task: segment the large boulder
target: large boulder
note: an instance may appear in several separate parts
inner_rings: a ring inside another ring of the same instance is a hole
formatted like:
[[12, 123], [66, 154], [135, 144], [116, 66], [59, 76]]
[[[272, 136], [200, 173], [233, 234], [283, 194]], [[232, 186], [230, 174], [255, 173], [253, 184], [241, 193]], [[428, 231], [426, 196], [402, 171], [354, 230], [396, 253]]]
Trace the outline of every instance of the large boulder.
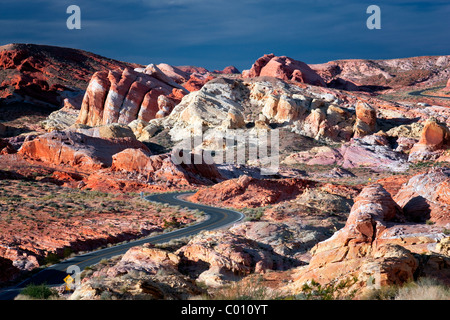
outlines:
[[221, 70], [216, 70], [212, 71], [215, 73], [222, 74], [239, 74], [241, 73], [236, 67], [232, 66], [228, 66]]
[[321, 77], [305, 63], [285, 56], [278, 57], [273, 54], [266, 54], [255, 62], [250, 70], [243, 70], [243, 77], [255, 77], [264, 76], [275, 77], [284, 80], [289, 80], [325, 87], [326, 85]]
[[377, 118], [376, 114], [376, 110], [372, 106], [367, 103], [360, 101], [358, 101], [356, 105], [356, 122], [354, 126], [354, 136], [357, 137], [363, 137], [363, 136], [375, 133], [376, 129], [376, 120]]
[[414, 144], [410, 152], [409, 161], [417, 161], [434, 160], [439, 157], [442, 153], [444, 145], [448, 144], [450, 142], [450, 138], [448, 129], [444, 124], [440, 124], [436, 119], [432, 118], [427, 120], [422, 130], [420, 139], [418, 143]]

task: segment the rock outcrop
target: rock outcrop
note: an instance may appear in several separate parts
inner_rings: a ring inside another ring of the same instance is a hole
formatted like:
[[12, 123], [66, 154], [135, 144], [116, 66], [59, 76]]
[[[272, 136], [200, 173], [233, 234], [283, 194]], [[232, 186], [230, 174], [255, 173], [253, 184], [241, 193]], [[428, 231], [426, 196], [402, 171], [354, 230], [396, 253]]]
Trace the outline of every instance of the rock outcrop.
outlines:
[[157, 65], [157, 68], [160, 70], [167, 76], [174, 81], [179, 84], [183, 84], [184, 83], [189, 79], [190, 75], [190, 73], [182, 70], [174, 66], [173, 66], [163, 63]]
[[437, 122], [436, 119], [433, 118], [426, 121], [422, 130], [420, 140], [414, 145], [410, 151], [409, 157], [409, 161], [418, 161], [435, 160], [442, 154], [444, 145], [446, 148], [450, 142], [450, 134], [448, 128], [444, 125]]
[[228, 66], [221, 70], [214, 70], [213, 73], [222, 74], [239, 74], [241, 73], [236, 67], [232, 66]]
[[277, 254], [268, 246], [264, 247], [257, 244], [257, 242], [227, 231], [221, 230], [203, 232], [195, 237], [186, 245], [176, 252], [181, 258], [181, 264], [180, 269], [185, 270], [192, 274], [198, 275], [197, 281], [201, 281], [208, 285], [213, 287], [220, 286], [231, 280], [235, 280], [252, 273], [263, 273], [268, 270], [283, 270], [293, 265], [292, 261]]
[[175, 164], [172, 158], [171, 154], [164, 154], [151, 156], [149, 152], [142, 149], [127, 149], [112, 156], [112, 170], [130, 172], [136, 172], [146, 176], [148, 180], [162, 183], [178, 185], [201, 184], [209, 184], [220, 181], [224, 179], [218, 171], [214, 164], [207, 164], [203, 161], [197, 164], [194, 153], [190, 155], [190, 163]]
[[347, 169], [362, 167], [368, 167], [377, 170], [387, 170], [395, 172], [403, 172], [407, 170], [409, 166], [406, 155], [400, 152], [397, 152], [391, 149], [385, 136], [376, 134], [366, 136], [362, 138], [353, 138], [348, 142], [343, 144], [339, 149], [328, 147], [316, 147], [306, 151], [292, 154], [283, 161], [286, 164], [304, 163], [310, 165], [337, 165]]
[[354, 126], [354, 137], [363, 137], [363, 136], [375, 133], [376, 129], [376, 120], [377, 118], [376, 111], [373, 107], [366, 103], [359, 100], [356, 105], [356, 122]]
[[207, 82], [213, 79], [214, 79], [214, 77], [208, 74], [192, 74], [188, 80], [188, 81], [183, 84], [184, 87], [191, 92], [200, 90]]
[[28, 44], [10, 44], [0, 47], [0, 82], [2, 89], [0, 98], [6, 98], [6, 101], [25, 101], [37, 104], [50, 104], [59, 107], [65, 98], [63, 92], [84, 91], [94, 70], [101, 71], [112, 69], [129, 67], [134, 69], [137, 65], [114, 60], [81, 50], [51, 46]]
[[273, 54], [267, 54], [256, 60], [250, 70], [243, 70], [243, 77], [247, 78], [263, 76], [275, 77], [284, 80], [288, 80], [325, 87], [326, 85], [321, 77], [305, 63], [285, 56], [278, 57]]
[[381, 185], [376, 184], [364, 188], [355, 201], [345, 226], [330, 238], [317, 244], [313, 249], [313, 255], [309, 265], [299, 273], [299, 277], [294, 282], [294, 286], [299, 288], [312, 279], [320, 283], [336, 283], [345, 279], [350, 279], [355, 275], [358, 279], [356, 284], [357, 289], [365, 287], [370, 276], [377, 277], [378, 285], [401, 284], [413, 278], [413, 274], [419, 264], [409, 251], [399, 246], [387, 245], [377, 246], [377, 238], [387, 227], [387, 222], [402, 218], [402, 212], [398, 205], [393, 201], [390, 195]]
[[64, 131], [55, 131], [37, 137], [33, 140], [24, 143], [17, 153], [26, 157], [54, 164], [64, 164], [86, 168], [98, 169], [111, 166], [112, 162], [112, 156], [117, 153], [126, 149], [133, 148], [144, 149], [142, 150], [149, 151], [145, 145], [133, 138], [117, 138], [105, 139], [86, 135], [81, 133], [66, 130]]
[[[353, 135], [353, 128], [355, 120], [354, 112], [344, 107], [339, 107], [339, 98], [332, 94], [311, 92], [295, 85], [291, 85], [277, 79], [268, 77], [253, 79], [215, 79], [210, 81], [200, 90], [189, 94], [175, 107], [173, 112], [162, 123], [169, 131], [173, 141], [180, 141], [191, 135], [195, 130], [203, 132], [205, 140], [214, 140], [217, 131], [223, 132], [228, 129], [245, 129], [245, 123], [253, 124], [259, 128], [264, 127], [270, 129], [269, 124], [279, 124], [285, 126], [291, 126], [295, 133], [325, 141], [348, 141]], [[209, 145], [214, 145], [215, 141], [208, 141]], [[259, 120], [264, 115], [264, 122]]]
[[[98, 300], [107, 298], [110, 299], [163, 299], [165, 300], [184, 299], [204, 293], [193, 281], [179, 272], [178, 269], [180, 258], [176, 255], [160, 249], [145, 246], [141, 247], [135, 247], [127, 251], [117, 263], [105, 266], [100, 268], [84, 280], [81, 286], [77, 288], [69, 298], [71, 300]], [[136, 274], [141, 275], [136, 278]]]
[[[412, 279], [417, 275], [424, 276], [437, 272], [445, 279], [450, 273], [450, 260], [440, 255], [441, 250], [445, 245], [444, 227], [440, 226], [421, 223], [411, 223], [411, 218], [415, 218], [404, 204], [405, 200], [413, 198], [418, 195], [408, 192], [414, 184], [420, 191], [424, 190], [423, 176], [419, 175], [417, 179], [411, 179], [404, 190], [400, 190], [394, 201], [389, 193], [379, 184], [373, 184], [365, 187], [355, 199], [350, 214], [344, 227], [338, 231], [330, 238], [317, 244], [312, 250], [312, 257], [308, 266], [298, 269], [296, 278], [291, 287], [300, 292], [302, 285], [314, 280], [322, 284], [338, 284], [343, 281], [349, 283], [348, 292], [354, 291], [361, 292], [371, 289], [376, 289], [382, 286], [395, 284], [400, 285]], [[414, 254], [431, 253], [430, 260], [423, 261]], [[427, 176], [427, 182], [435, 181], [436, 177], [432, 173]], [[441, 176], [440, 183], [446, 183], [449, 177], [445, 174], [445, 178]], [[421, 210], [416, 205], [416, 213]], [[431, 193], [431, 186], [427, 188]], [[445, 217], [449, 215], [447, 210]]]
[[73, 96], [63, 99], [63, 107], [60, 109], [51, 113], [47, 118], [40, 123], [43, 128], [48, 132], [55, 130], [65, 130], [74, 125], [79, 115], [84, 95], [84, 92], [81, 92]]
[[[116, 123], [128, 124], [134, 120], [139, 119], [147, 122], [152, 119], [166, 116], [174, 105], [179, 102], [188, 91], [162, 72], [159, 68], [153, 65], [149, 65], [142, 73], [129, 69], [96, 72], [90, 81], [84, 97], [80, 113], [76, 123], [93, 126], [105, 124]], [[160, 100], [159, 96], [165, 96], [166, 98]]]
[[11, 154], [16, 152], [15, 148], [7, 141], [1, 138], [0, 139], [0, 155], [3, 154]]
[[428, 172], [416, 175], [403, 185], [394, 198], [398, 204], [402, 207], [406, 217], [411, 220], [421, 222], [430, 221], [438, 225], [450, 227], [450, 170], [446, 169], [434, 169]]
[[326, 80], [329, 87], [334, 87], [342, 89], [334, 84], [345, 83], [349, 84], [343, 90], [362, 91], [373, 92], [388, 89], [412, 86], [418, 83], [425, 88], [434, 86], [438, 83], [448, 80], [448, 69], [450, 65], [450, 61], [449, 56], [422, 56], [409, 58], [370, 60], [360, 59], [348, 59], [332, 61], [323, 64], [309, 65]]
[[243, 175], [237, 179], [231, 179], [199, 191], [189, 198], [191, 201], [214, 205], [219, 200], [221, 205], [239, 207], [259, 207], [293, 199], [300, 194], [306, 189], [315, 186], [315, 182], [301, 179], [258, 179]]

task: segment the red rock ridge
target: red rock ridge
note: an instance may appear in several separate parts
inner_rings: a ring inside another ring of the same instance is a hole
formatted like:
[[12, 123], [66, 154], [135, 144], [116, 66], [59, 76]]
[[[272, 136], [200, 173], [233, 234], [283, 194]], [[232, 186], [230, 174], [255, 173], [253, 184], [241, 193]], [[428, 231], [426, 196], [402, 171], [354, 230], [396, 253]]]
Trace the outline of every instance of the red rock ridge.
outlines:
[[275, 77], [284, 80], [289, 80], [323, 87], [327, 87], [322, 78], [312, 69], [305, 63], [285, 56], [278, 57], [273, 54], [266, 54], [255, 62], [250, 70], [245, 70], [242, 74], [244, 78], [263, 76]]

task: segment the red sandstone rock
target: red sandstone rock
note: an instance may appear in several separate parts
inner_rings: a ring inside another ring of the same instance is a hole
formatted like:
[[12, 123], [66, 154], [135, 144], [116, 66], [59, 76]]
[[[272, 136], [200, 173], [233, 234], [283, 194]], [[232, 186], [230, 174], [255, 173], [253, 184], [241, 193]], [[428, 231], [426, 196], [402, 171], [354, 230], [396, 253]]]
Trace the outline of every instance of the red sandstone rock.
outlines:
[[182, 70], [176, 67], [163, 63], [157, 65], [157, 66], [163, 73], [169, 77], [174, 81], [179, 84], [183, 84], [185, 82], [189, 79], [189, 74], [191, 73]]
[[191, 92], [200, 90], [207, 82], [213, 79], [215, 79], [210, 75], [206, 76], [204, 75], [192, 74], [187, 82], [183, 84], [184, 87]]
[[[110, 71], [106, 78], [106, 73], [96, 73], [92, 78], [85, 95], [77, 123], [90, 125], [92, 126], [104, 124], [117, 123], [127, 124], [134, 120], [138, 119], [146, 121], [156, 118], [156, 114], [161, 110], [158, 104], [158, 97], [163, 95], [172, 100], [174, 104], [179, 101], [188, 92], [166, 76], [163, 78], [162, 73], [159, 69], [150, 75], [141, 73], [127, 68], [123, 70], [116, 70]], [[166, 109], [161, 114], [167, 115], [172, 110]], [[171, 83], [161, 81], [160, 79], [165, 79]], [[162, 108], [167, 107], [168, 103], [160, 107]]]
[[325, 87], [326, 85], [322, 78], [313, 70], [308, 65], [304, 63], [285, 56], [278, 57], [272, 54], [265, 55], [257, 60], [249, 71], [242, 72], [244, 77], [251, 77], [266, 76], [279, 78], [283, 80], [289, 80]]
[[19, 154], [34, 159], [54, 164], [67, 164], [71, 166], [78, 166], [87, 167], [92, 169], [111, 166], [113, 155], [128, 148], [139, 148], [148, 151], [147, 147], [136, 139], [130, 138], [105, 139], [92, 137], [79, 133], [68, 131], [55, 131], [50, 133], [40, 136], [31, 141], [25, 142], [19, 150]]
[[379, 183], [365, 187], [355, 201], [345, 227], [338, 231], [330, 238], [318, 244], [313, 249], [313, 256], [307, 268], [300, 273], [292, 286], [297, 287], [311, 279], [323, 283], [348, 279], [356, 276], [359, 280], [352, 289], [360, 289], [367, 285], [366, 279], [370, 276], [378, 278], [379, 284], [383, 285], [396, 284], [401, 284], [411, 279], [418, 265], [416, 260], [409, 251], [399, 246], [386, 243], [377, 244], [377, 238], [388, 228], [388, 221], [394, 221], [402, 218], [402, 212], [398, 205], [393, 201], [389, 193]]
[[109, 89], [111, 84], [108, 78], [108, 71], [102, 71], [100, 72], [96, 72], [92, 77], [86, 90], [83, 100], [82, 105], [79, 116], [77, 122], [91, 126], [99, 124], [103, 122], [103, 112], [104, 114], [103, 105], [105, 100]]
[[176, 68], [180, 70], [189, 74], [195, 74], [193, 73], [201, 74], [205, 74], [210, 72], [206, 69], [202, 67], [192, 66], [177, 66]]
[[128, 149], [113, 155], [112, 170], [130, 172], [138, 172], [147, 177], [148, 180], [179, 185], [188, 185], [193, 183], [198, 184], [210, 184], [224, 179], [217, 170], [216, 166], [204, 163], [194, 164], [194, 155], [191, 155], [191, 164], [181, 163], [183, 164], [175, 164], [170, 154], [165, 154], [152, 156], [144, 150], [136, 149]]
[[362, 137], [374, 133], [376, 130], [376, 120], [377, 118], [376, 111], [373, 107], [366, 103], [359, 100], [356, 106], [356, 122], [354, 126], [354, 137]]
[[137, 65], [118, 61], [99, 56], [85, 51], [67, 48], [30, 44], [12, 44], [0, 47], [0, 69], [9, 71], [0, 75], [0, 81], [3, 88], [1, 98], [20, 98], [38, 102], [42, 102], [60, 106], [62, 102], [61, 92], [65, 90], [73, 91], [74, 88], [80, 90], [85, 90], [94, 70], [103, 71], [110, 69], [130, 67], [136, 67]]
[[419, 142], [415, 144], [410, 151], [409, 161], [418, 161], [431, 160], [435, 159], [440, 156], [443, 150], [441, 150], [444, 145], [450, 142], [450, 138], [448, 129], [445, 125], [437, 123], [436, 119], [429, 119], [425, 124], [422, 130], [421, 136]]
[[221, 70], [216, 70], [212, 71], [215, 73], [222, 74], [239, 74], [241, 73], [236, 67], [232, 66], [228, 66]]
[[313, 181], [298, 179], [281, 179], [277, 180], [267, 179], [262, 180], [253, 178], [247, 175], [243, 175], [237, 179], [228, 180], [197, 192], [197, 193], [190, 197], [191, 201], [217, 205], [219, 200], [220, 205], [240, 208], [243, 207], [258, 207], [276, 203], [292, 199], [303, 192], [307, 188], [316, 185]]

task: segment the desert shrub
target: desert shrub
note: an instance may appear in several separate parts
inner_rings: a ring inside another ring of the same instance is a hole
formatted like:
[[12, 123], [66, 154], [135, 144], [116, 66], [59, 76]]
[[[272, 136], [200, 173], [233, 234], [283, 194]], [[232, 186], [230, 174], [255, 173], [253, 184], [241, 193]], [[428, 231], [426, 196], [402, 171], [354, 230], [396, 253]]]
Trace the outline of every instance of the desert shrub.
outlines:
[[60, 260], [60, 259], [57, 254], [53, 253], [48, 253], [48, 254], [45, 258], [45, 264], [55, 264], [59, 262]]
[[398, 286], [394, 285], [390, 286], [384, 286], [379, 289], [373, 290], [368, 293], [364, 296], [361, 298], [364, 300], [391, 300], [395, 299], [396, 295], [398, 294], [399, 288]]
[[349, 288], [359, 280], [355, 277], [351, 277], [344, 280], [331, 282], [323, 285], [313, 280], [312, 279], [309, 283], [305, 283], [302, 287], [302, 292], [294, 298], [296, 299], [315, 300], [335, 300], [350, 299], [354, 298], [356, 291], [350, 291]]
[[246, 216], [245, 221], [259, 221], [262, 217], [264, 213], [266, 208], [264, 207], [260, 207], [258, 208], [245, 208], [242, 210], [240, 211]]
[[234, 282], [231, 284], [223, 287], [216, 292], [212, 295], [212, 299], [217, 300], [271, 300], [279, 298], [274, 291], [270, 290], [259, 278], [255, 281], [243, 280], [238, 282]]
[[56, 291], [48, 287], [44, 284], [39, 285], [31, 284], [27, 286], [21, 291], [21, 294], [31, 298], [34, 299], [47, 299], [52, 296], [57, 295]]

